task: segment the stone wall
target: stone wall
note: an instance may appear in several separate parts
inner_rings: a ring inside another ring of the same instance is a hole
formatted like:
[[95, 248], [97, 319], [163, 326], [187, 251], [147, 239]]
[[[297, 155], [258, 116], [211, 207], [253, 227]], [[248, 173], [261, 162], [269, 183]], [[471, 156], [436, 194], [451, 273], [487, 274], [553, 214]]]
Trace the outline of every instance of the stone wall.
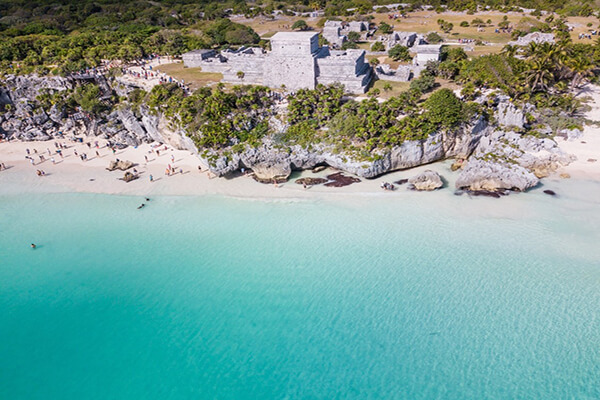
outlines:
[[345, 36], [340, 35], [340, 28], [331, 26], [325, 26], [322, 33], [323, 37], [333, 46], [341, 47], [345, 40]]
[[318, 51], [319, 47], [318, 42], [318, 34], [311, 32], [279, 32], [271, 38], [271, 54], [278, 56], [308, 56]]
[[215, 56], [216, 56], [216, 52], [213, 50], [195, 50], [182, 55], [182, 59], [185, 66], [190, 67], [201, 67], [201, 64], [206, 60]]
[[[265, 55], [259, 54], [236, 54], [229, 57], [226, 64], [228, 64], [228, 68], [223, 71], [223, 81], [238, 84], [250, 84], [263, 85], [264, 79]], [[244, 74], [242, 78], [238, 77], [238, 72], [242, 71]]]
[[338, 82], [343, 84], [348, 92], [355, 93], [364, 93], [371, 79], [371, 68], [365, 61], [365, 52], [361, 50], [356, 51], [350, 50], [346, 52], [337, 52], [327, 53], [317, 58], [317, 83], [326, 85]]
[[313, 56], [305, 57], [299, 57], [271, 54], [267, 58], [264, 69], [264, 84], [269, 87], [278, 88], [284, 86], [288, 89], [293, 90], [304, 88], [314, 89], [316, 82], [316, 76], [315, 59]]

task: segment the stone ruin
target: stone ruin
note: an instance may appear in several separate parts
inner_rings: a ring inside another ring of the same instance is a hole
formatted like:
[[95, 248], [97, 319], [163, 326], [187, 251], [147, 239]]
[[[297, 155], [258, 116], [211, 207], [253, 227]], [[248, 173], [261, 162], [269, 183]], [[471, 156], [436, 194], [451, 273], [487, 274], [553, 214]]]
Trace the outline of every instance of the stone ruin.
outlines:
[[368, 23], [361, 21], [344, 22], [332, 20], [326, 20], [322, 33], [323, 38], [326, 39], [333, 48], [340, 48], [347, 39], [348, 33], [353, 32], [361, 33], [368, 30]]
[[539, 44], [548, 42], [549, 43], [555, 43], [555, 38], [553, 33], [548, 33], [534, 32], [518, 38], [516, 41], [512, 41], [508, 43], [509, 45], [526, 46], [530, 43], [534, 42]]
[[401, 45], [409, 48], [416, 44], [421, 44], [422, 40], [423, 39], [419, 38], [416, 32], [412, 32], [394, 31], [393, 33], [385, 36], [380, 36], [380, 40], [385, 44], [387, 51], [397, 45]]
[[218, 52], [211, 50], [196, 50], [182, 55], [185, 67], [199, 67], [205, 72], [217, 72], [223, 74], [223, 81], [236, 84], [250, 84], [263, 85], [274, 88], [285, 88], [291, 90], [304, 88], [313, 89], [319, 84], [329, 85], [335, 83], [342, 83], [348, 93], [364, 94], [372, 78], [372, 70], [365, 58], [365, 50], [351, 50], [341, 51], [331, 50], [327, 46], [319, 47], [317, 32], [279, 32], [271, 38], [271, 52], [266, 52], [258, 48], [242, 48], [236, 51], [228, 50]]

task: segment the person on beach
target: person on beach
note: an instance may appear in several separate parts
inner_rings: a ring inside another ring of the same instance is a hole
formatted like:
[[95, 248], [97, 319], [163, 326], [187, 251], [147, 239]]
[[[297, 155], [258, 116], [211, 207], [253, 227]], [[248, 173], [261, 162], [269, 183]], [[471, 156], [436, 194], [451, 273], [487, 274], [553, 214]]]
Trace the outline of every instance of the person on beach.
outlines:
[[53, 156], [51, 159], [51, 161], [55, 166], [56, 162], [55, 160]]
[[98, 151], [94, 152], [96, 153], [96, 157], [99, 158], [100, 156], [99, 152]]
[[150, 175], [149, 178], [150, 182], [153, 182], [153, 175]]
[[171, 160], [173, 164], [175, 160], [173, 155], [171, 155]]
[[29, 155], [30, 155], [30, 151], [27, 147], [26, 149], [26, 154]]
[[145, 154], [144, 158], [146, 163], [148, 163], [148, 158]]

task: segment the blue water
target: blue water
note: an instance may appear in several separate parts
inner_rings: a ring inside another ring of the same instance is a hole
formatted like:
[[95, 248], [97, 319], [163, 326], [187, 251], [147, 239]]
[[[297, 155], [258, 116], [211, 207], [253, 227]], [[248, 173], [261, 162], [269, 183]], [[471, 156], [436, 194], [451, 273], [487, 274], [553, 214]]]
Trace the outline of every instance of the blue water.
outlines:
[[78, 194], [0, 195], [0, 399], [600, 399], [600, 208], [595, 201], [576, 203], [535, 193], [500, 200], [421, 194], [400, 199], [391, 197], [298, 201], [251, 201], [212, 197], [154, 197], [144, 210], [136, 210], [141, 198]]

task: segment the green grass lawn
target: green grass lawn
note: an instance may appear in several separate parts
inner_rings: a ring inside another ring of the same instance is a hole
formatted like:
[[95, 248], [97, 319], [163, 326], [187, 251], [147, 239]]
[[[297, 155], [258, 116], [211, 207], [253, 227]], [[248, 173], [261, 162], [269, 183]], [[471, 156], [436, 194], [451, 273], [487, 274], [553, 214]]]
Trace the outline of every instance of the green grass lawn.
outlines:
[[183, 63], [172, 63], [158, 66], [154, 69], [163, 72], [179, 80], [183, 79], [189, 85], [192, 90], [195, 90], [201, 87], [218, 83], [223, 77], [221, 73], [202, 72], [200, 68], [185, 68]]
[[[376, 80], [373, 84], [367, 93], [368, 96], [374, 89], [379, 89], [380, 93], [380, 97], [386, 99], [396, 96], [403, 92], [408, 90], [410, 86], [410, 82], [396, 82], [380, 80]], [[384, 85], [385, 87], [387, 83], [391, 86], [391, 90], [384, 90]]]

